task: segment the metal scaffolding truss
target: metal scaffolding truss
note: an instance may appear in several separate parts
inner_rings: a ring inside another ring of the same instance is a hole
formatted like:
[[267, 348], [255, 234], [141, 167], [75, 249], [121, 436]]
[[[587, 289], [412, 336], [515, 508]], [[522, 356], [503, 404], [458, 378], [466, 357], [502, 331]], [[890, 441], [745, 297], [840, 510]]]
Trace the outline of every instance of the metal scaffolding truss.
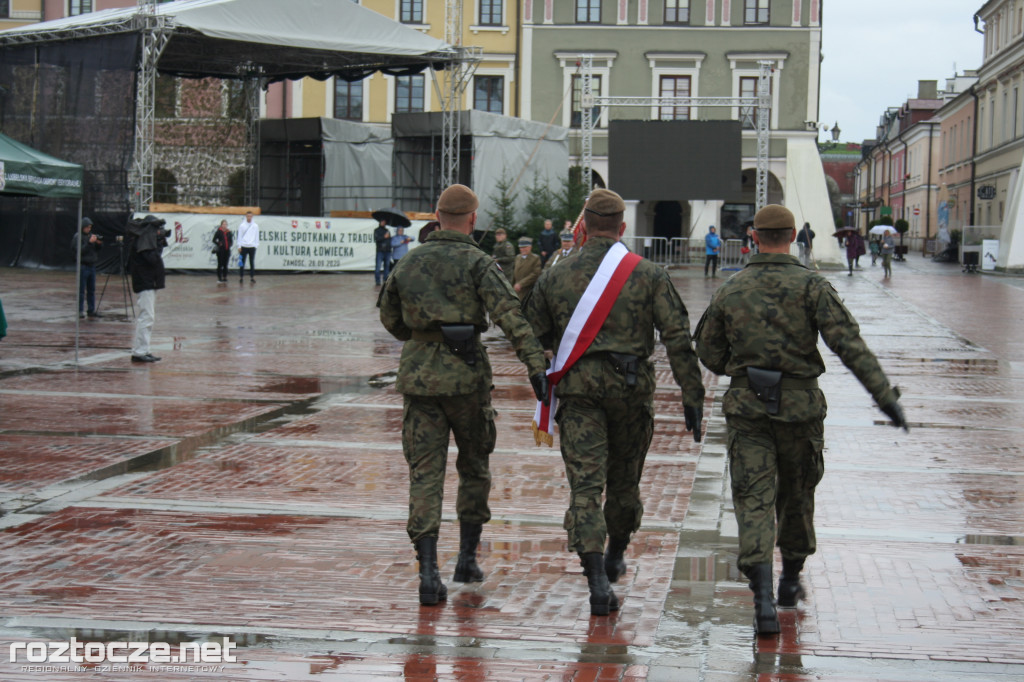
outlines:
[[[459, 173], [461, 126], [461, 112], [463, 108], [463, 98], [466, 88], [482, 59], [482, 48], [477, 46], [466, 47], [462, 45], [463, 7], [463, 0], [447, 0], [446, 8], [445, 41], [457, 51], [459, 58], [448, 66], [442, 74], [439, 96], [442, 112], [441, 177], [441, 190], [459, 181]], [[435, 71], [435, 86], [437, 81]]]
[[134, 211], [148, 211], [154, 192], [155, 136], [155, 99], [158, 61], [171, 35], [166, 17], [155, 13], [156, 0], [148, 0], [139, 6], [139, 10], [135, 17], [135, 25], [140, 32], [140, 60], [137, 74], [135, 144], [132, 166], [129, 172], [129, 186]]
[[593, 59], [591, 54], [583, 54], [580, 61], [581, 89], [581, 151], [582, 179], [589, 192], [593, 182], [593, 136], [595, 125], [594, 111], [602, 107], [628, 106], [637, 107], [756, 107], [757, 115], [755, 125], [757, 136], [756, 192], [756, 211], [767, 204], [767, 184], [769, 153], [771, 96], [770, 83], [773, 61], [759, 61], [758, 89], [756, 97], [662, 97], [594, 96], [592, 86]]

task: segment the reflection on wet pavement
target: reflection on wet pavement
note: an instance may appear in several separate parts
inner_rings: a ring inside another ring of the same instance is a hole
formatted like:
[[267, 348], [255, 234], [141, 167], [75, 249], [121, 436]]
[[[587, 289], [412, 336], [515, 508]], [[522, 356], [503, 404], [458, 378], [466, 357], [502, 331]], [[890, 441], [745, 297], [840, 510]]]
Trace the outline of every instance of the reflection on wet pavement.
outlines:
[[[0, 553], [0, 643], [67, 639], [186, 642], [227, 636], [239, 645], [239, 660], [220, 671], [146, 671], [140, 679], [380, 679], [811, 680], [815, 679], [1010, 680], [1024, 677], [1024, 392], [1024, 288], [1003, 278], [955, 276], [938, 265], [909, 260], [885, 284], [871, 271], [831, 278], [893, 381], [902, 387], [911, 434], [889, 429], [864, 390], [826, 348], [826, 473], [817, 498], [819, 549], [806, 565], [807, 602], [781, 613], [781, 637], [754, 639], [750, 592], [735, 566], [736, 529], [729, 494], [719, 380], [706, 372], [708, 436], [698, 447], [683, 429], [681, 404], [662, 349], [657, 352], [656, 433], [645, 468], [643, 526], [627, 553], [627, 572], [615, 586], [623, 608], [610, 618], [589, 618], [585, 581], [561, 527], [568, 491], [558, 448], [536, 448], [529, 427], [532, 393], [509, 345], [493, 330], [485, 335], [495, 374], [498, 441], [491, 463], [495, 481], [479, 559], [488, 576], [482, 584], [449, 583], [449, 600], [439, 608], [420, 608], [415, 598], [416, 563], [405, 533], [407, 471], [400, 445], [402, 399], [392, 388], [401, 347], [377, 323], [370, 276], [263, 276], [258, 288], [224, 289], [204, 277], [173, 276], [158, 299], [153, 351], [165, 358], [154, 366], [133, 366], [126, 357], [132, 324], [117, 317], [120, 300], [110, 300], [111, 316], [81, 324], [81, 367], [73, 367], [74, 291], [68, 274], [0, 270], [10, 335], [0, 347], [0, 509]], [[458, 548], [454, 472], [450, 472], [439, 554], [442, 576], [450, 580]], [[717, 285], [683, 269], [672, 274], [695, 323]], [[81, 679], [81, 671], [38, 675], [0, 661], [2, 679]], [[90, 679], [129, 679], [91, 666]]]

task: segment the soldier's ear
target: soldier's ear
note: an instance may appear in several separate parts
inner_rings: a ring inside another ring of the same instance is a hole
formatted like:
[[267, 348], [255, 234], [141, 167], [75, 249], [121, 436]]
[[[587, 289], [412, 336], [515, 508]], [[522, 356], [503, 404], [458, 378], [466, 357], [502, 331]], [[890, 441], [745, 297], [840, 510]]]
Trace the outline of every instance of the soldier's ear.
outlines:
[[627, 226], [625, 221], [623, 221], [620, 226], [618, 231], [618, 235], [621, 239], [625, 231]]

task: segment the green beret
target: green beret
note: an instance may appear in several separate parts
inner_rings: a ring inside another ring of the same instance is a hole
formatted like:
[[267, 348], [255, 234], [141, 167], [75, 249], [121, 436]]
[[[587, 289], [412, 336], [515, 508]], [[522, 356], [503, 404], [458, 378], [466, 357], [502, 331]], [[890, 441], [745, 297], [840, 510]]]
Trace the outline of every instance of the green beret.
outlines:
[[768, 204], [756, 213], [753, 223], [755, 229], [761, 230], [780, 229], [791, 229], [795, 228], [795, 218], [791, 211], [783, 206], [775, 204]]
[[587, 211], [603, 217], [616, 215], [625, 211], [625, 205], [620, 195], [612, 191], [605, 189], [597, 189], [592, 192], [586, 203], [585, 207]]
[[518, 243], [518, 247], [529, 246], [533, 246], [533, 241], [530, 237], [524, 236], [519, 238]]
[[437, 211], [455, 215], [466, 214], [476, 211], [479, 206], [479, 202], [477, 196], [470, 188], [460, 184], [453, 184], [443, 191], [438, 201], [437, 207]]

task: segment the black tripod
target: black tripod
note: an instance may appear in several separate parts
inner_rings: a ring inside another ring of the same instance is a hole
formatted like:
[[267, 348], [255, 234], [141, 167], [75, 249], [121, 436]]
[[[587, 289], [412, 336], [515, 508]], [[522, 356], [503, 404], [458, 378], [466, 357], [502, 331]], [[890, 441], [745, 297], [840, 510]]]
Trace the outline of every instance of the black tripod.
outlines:
[[[126, 319], [134, 319], [135, 315], [134, 306], [128, 279], [127, 266], [127, 256], [125, 252], [124, 241], [123, 236], [118, 235], [116, 238], [116, 245], [118, 249], [118, 273], [121, 283], [125, 310], [124, 314]], [[112, 273], [108, 272], [105, 279], [96, 308], [98, 311]], [[131, 318], [128, 317], [129, 304], [131, 307]]]

